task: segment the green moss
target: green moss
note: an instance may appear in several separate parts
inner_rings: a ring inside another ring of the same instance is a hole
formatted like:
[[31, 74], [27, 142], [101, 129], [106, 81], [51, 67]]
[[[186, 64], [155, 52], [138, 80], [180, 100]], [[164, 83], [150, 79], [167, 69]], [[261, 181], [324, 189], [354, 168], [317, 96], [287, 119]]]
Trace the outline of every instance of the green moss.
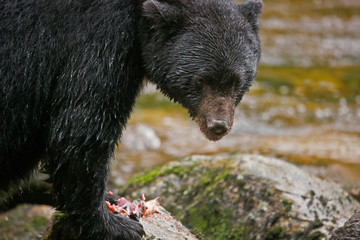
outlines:
[[158, 177], [174, 174], [180, 177], [182, 177], [192, 171], [196, 164], [189, 166], [186, 167], [182, 166], [176, 166], [164, 168], [162, 167], [154, 168], [156, 169], [146, 172], [142, 173], [129, 180], [129, 184], [141, 185], [145, 185], [153, 181]]
[[268, 228], [268, 232], [265, 238], [265, 240], [281, 240], [290, 239], [290, 235], [288, 234], [286, 229], [284, 227], [277, 225], [278, 226], [274, 226], [269, 229]]
[[206, 207], [208, 206], [204, 205], [202, 207], [198, 209], [196, 208], [190, 208], [188, 211], [188, 216], [189, 222], [194, 230], [201, 232], [203, 232], [207, 230], [208, 228], [208, 219], [206, 218], [204, 218], [203, 213], [204, 211], [208, 213], [212, 211]]
[[218, 182], [222, 180], [226, 180], [229, 175], [229, 169], [222, 169], [224, 170], [220, 171], [221, 172], [217, 174], [214, 179], [214, 182]]
[[221, 181], [225, 181], [229, 175], [229, 173], [230, 169], [225, 166], [221, 166], [223, 167], [213, 168], [211, 168], [207, 169], [207, 171], [203, 173], [199, 179], [199, 185], [203, 187], [210, 184], [212, 185], [216, 185], [217, 184]]
[[312, 225], [313, 229], [319, 228], [323, 226], [323, 224], [321, 220], [317, 217], [316, 217], [314, 221], [313, 220]]
[[229, 235], [231, 238], [229, 239], [240, 240], [250, 240], [251, 238], [249, 237], [250, 233], [254, 230], [248, 225], [242, 225], [230, 230]]
[[189, 222], [192, 228], [196, 232], [200, 232], [207, 236], [206, 239], [219, 240], [227, 239], [242, 240], [250, 240], [249, 234], [253, 231], [252, 227], [256, 225], [253, 223], [245, 223], [240, 221], [234, 224], [233, 219], [232, 213], [232, 209], [227, 209], [217, 210], [218, 208], [213, 208], [209, 209], [206, 205], [203, 205], [199, 208], [192, 208], [188, 210], [189, 218]]
[[161, 176], [172, 174], [174, 174], [180, 177], [182, 177], [188, 173], [192, 171], [192, 169], [196, 166], [194, 165], [187, 167], [179, 166], [175, 166], [170, 168], [166, 168], [161, 174]]
[[293, 202], [292, 201], [287, 199], [283, 199], [282, 202], [285, 207], [285, 211], [288, 212], [290, 212], [291, 211]]
[[230, 174], [230, 169], [224, 163], [224, 165], [211, 168], [206, 168], [201, 172], [196, 172], [199, 176], [198, 184], [191, 189], [187, 197], [190, 203], [181, 219], [185, 222], [196, 232], [201, 232], [208, 239], [220, 240], [227, 239], [247, 240], [252, 227], [255, 224], [247, 224], [240, 221], [234, 222], [233, 210], [232, 207], [224, 206], [218, 199], [222, 197], [223, 191], [223, 186], [227, 184], [228, 181], [236, 181], [236, 176]]
[[193, 196], [191, 204], [193, 206], [187, 209], [183, 220], [193, 229], [197, 232], [203, 233], [206, 239], [219, 240], [227, 239], [246, 240], [253, 239], [250, 235], [254, 230], [256, 223], [251, 221], [234, 221], [234, 209], [230, 206], [224, 206], [219, 200], [223, 193], [223, 185], [226, 185], [230, 181], [237, 181], [237, 176], [230, 174], [230, 169], [225, 166], [219, 166], [215, 168], [206, 169], [206, 171], [200, 173], [199, 184], [196, 189], [193, 189]]
[[52, 219], [52, 220], [54, 223], [57, 222], [62, 221], [60, 220], [67, 218], [69, 215], [67, 213], [59, 212], [61, 211], [57, 211], [53, 214]]
[[223, 184], [223, 183], [227, 182], [227, 178], [229, 177], [229, 171], [230, 171], [227, 167], [223, 166], [219, 167], [206, 169], [206, 171], [202, 172], [198, 181], [197, 191], [199, 192], [202, 191], [205, 197], [209, 199], [215, 199], [222, 195], [223, 193], [223, 187], [219, 186], [219, 184]]
[[199, 184], [202, 186], [205, 186], [211, 183], [212, 181], [213, 180], [211, 175], [209, 174], [205, 174], [201, 176], [199, 180]]
[[36, 228], [40, 227], [41, 228], [47, 225], [49, 221], [46, 217], [40, 216], [37, 216], [33, 217], [31, 221], [31, 225], [32, 225]]
[[319, 231], [316, 231], [310, 234], [307, 237], [306, 236], [304, 240], [320, 240], [324, 238], [325, 236], [326, 238], [325, 234]]
[[265, 200], [267, 199], [274, 194], [272, 190], [273, 189], [269, 189], [265, 187], [260, 190], [260, 194], [261, 198]]
[[161, 168], [157, 168], [148, 172], [143, 173], [135, 177], [130, 180], [129, 179], [129, 184], [144, 185], [149, 183], [155, 180], [157, 178], [155, 177], [161, 176]]
[[69, 237], [70, 232], [65, 232], [61, 230], [61, 226], [63, 225], [63, 221], [65, 221], [68, 217], [69, 215], [65, 213], [59, 212], [61, 211], [57, 211], [53, 214], [52, 219], [52, 227], [49, 236], [44, 237], [44, 240], [51, 240], [55, 239], [58, 240], [62, 240], [71, 239], [70, 235]]

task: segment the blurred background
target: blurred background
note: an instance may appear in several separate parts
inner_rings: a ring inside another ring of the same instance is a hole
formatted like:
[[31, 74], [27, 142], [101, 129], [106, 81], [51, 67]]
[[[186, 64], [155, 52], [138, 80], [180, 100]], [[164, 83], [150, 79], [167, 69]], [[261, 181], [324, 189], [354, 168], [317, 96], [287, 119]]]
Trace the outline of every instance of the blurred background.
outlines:
[[293, 163], [321, 178], [336, 182], [355, 191], [360, 182], [360, 0], [265, 0], [261, 23], [262, 57], [255, 83], [237, 108], [234, 126], [231, 133], [218, 142], [210, 142], [201, 134], [196, 123], [192, 122], [187, 113], [181, 106], [171, 103], [155, 90], [154, 86], [148, 84], [140, 98], [128, 126], [111, 167], [110, 188], [115, 188], [123, 184], [137, 172], [157, 166], [180, 157], [192, 154], [212, 154], [232, 152], [260, 154], [277, 157]]
[[[279, 158], [295, 164], [305, 170], [323, 179], [336, 182], [356, 196], [360, 197], [360, 0], [264, 0], [264, 10], [261, 20], [262, 59], [255, 82], [236, 110], [235, 122], [231, 133], [218, 142], [210, 142], [201, 134], [196, 123], [192, 122], [187, 113], [181, 106], [171, 103], [165, 98], [151, 85], [147, 85], [138, 101], [121, 142], [116, 150], [115, 159], [111, 161], [111, 174], [109, 178], [109, 190], [115, 190], [135, 174], [187, 155], [196, 154], [212, 155], [222, 153], [260, 154]], [[52, 212], [49, 207], [25, 205], [0, 215], [0, 239], [40, 239]]]

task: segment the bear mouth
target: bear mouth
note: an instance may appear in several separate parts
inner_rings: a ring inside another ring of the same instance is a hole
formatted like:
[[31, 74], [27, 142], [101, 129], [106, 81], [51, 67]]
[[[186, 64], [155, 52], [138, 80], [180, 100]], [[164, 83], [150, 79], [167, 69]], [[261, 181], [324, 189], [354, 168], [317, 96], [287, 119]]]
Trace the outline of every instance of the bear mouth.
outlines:
[[206, 137], [208, 139], [211, 141], [216, 141], [220, 140], [230, 132], [230, 130], [229, 130], [226, 132], [222, 134], [214, 133], [213, 133], [210, 131], [204, 130], [206, 131], [202, 131], [203, 133]]

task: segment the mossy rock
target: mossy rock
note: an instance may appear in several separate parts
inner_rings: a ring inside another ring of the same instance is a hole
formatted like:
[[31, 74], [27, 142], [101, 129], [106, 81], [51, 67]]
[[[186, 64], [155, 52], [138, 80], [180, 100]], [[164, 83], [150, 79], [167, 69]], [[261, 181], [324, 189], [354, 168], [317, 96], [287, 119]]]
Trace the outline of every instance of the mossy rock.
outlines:
[[140, 175], [131, 180], [129, 184], [119, 193], [130, 198], [135, 198], [144, 193], [148, 198], [160, 197], [162, 205], [196, 233], [199, 239], [235, 239], [239, 240], [256, 239], [276, 240], [289, 239], [328, 239], [335, 228], [341, 226], [359, 207], [358, 202], [354, 200], [336, 184], [328, 183], [310, 175], [293, 165], [277, 159], [251, 155], [223, 155], [215, 157], [199, 156], [188, 157]]

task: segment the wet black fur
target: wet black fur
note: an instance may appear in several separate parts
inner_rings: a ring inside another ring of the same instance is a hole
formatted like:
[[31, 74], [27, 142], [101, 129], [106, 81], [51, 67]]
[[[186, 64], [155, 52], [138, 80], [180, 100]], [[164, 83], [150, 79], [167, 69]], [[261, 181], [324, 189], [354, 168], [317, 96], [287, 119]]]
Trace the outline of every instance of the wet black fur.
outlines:
[[262, 3], [255, 0], [248, 1], [239, 7], [230, 0], [158, 0], [90, 0], [0, 0], [0, 200], [4, 198], [6, 192], [21, 179], [26, 179], [41, 163], [50, 175], [57, 207], [70, 215], [69, 220], [63, 227], [78, 239], [139, 239], [143, 231], [140, 224], [132, 220], [114, 215], [107, 210], [104, 201], [104, 193], [110, 159], [128, 119], [137, 96], [142, 87], [144, 74], [148, 76], [167, 96], [183, 104], [192, 115], [196, 114], [201, 91], [194, 82], [204, 78], [210, 86], [220, 91], [235, 83], [237, 104], [255, 76], [260, 52], [257, 17], [261, 10]]

